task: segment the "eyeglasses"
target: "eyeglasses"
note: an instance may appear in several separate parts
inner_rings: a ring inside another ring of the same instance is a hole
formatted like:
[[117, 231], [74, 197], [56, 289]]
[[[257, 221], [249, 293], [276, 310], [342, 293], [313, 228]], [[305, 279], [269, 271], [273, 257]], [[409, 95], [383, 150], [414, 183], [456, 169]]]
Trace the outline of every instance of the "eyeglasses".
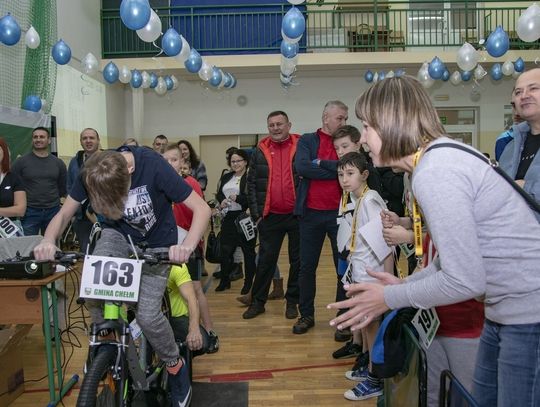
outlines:
[[242, 159], [240, 160], [231, 160], [231, 164], [237, 164], [242, 162], [246, 160]]

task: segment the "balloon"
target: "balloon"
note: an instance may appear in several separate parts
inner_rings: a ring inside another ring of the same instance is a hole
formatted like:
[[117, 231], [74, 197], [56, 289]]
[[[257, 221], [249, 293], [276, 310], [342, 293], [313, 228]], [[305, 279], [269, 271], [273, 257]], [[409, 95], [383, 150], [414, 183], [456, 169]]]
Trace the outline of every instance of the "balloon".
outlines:
[[165, 94], [167, 91], [167, 86], [164, 79], [161, 77], [159, 77], [157, 85], [154, 89], [157, 94], [161, 96]]
[[532, 4], [526, 11], [522, 13], [518, 20], [516, 30], [519, 38], [525, 42], [532, 42], [538, 40], [540, 37], [540, 7], [536, 4]]
[[132, 74], [128, 67], [124, 65], [125, 66], [122, 66], [119, 72], [119, 78], [120, 82], [126, 84], [130, 82], [132, 77]]
[[502, 66], [502, 73], [506, 76], [510, 76], [514, 73], [515, 69], [514, 70], [514, 65], [511, 60], [510, 62], [509, 60], [505, 62], [504, 62]]
[[141, 87], [144, 89], [145, 89], [149, 88], [151, 83], [150, 76], [147, 71], [143, 71], [141, 75], [142, 79]]
[[150, 74], [150, 88], [153, 89], [158, 85], [158, 79], [157, 75], [153, 72], [151, 73]]
[[136, 69], [132, 71], [132, 75], [130, 83], [133, 88], [139, 88], [142, 84], [142, 77], [141, 73], [137, 70]]
[[181, 63], [184, 63], [188, 58], [190, 54], [191, 49], [189, 44], [181, 34], [180, 36], [182, 43], [181, 50], [179, 54], [175, 56], [175, 59]]
[[521, 72], [515, 71], [514, 72], [512, 75], [513, 78], [516, 79], [521, 75]]
[[171, 77], [170, 77], [173, 83], [173, 85], [172, 89], [175, 90], [179, 87], [179, 82], [177, 78], [176, 79], [175, 75], [171, 75]]
[[487, 74], [487, 73], [483, 67], [479, 64], [478, 64], [474, 71], [474, 77], [476, 80], [480, 80], [484, 78]]
[[187, 60], [185, 60], [184, 64], [187, 70], [191, 73], [197, 73], [200, 69], [202, 66], [202, 59], [200, 55], [195, 49], [191, 49], [190, 54]]
[[71, 50], [69, 46], [61, 39], [53, 46], [51, 53], [54, 60], [57, 64], [61, 65], [65, 65], [70, 61], [71, 57]]
[[447, 82], [450, 78], [450, 74], [448, 70], [449, 69], [445, 69], [441, 78], [442, 81]]
[[391, 70], [386, 74], [386, 78], [393, 78], [395, 75], [394, 71], [392, 70]]
[[228, 74], [231, 76], [232, 80], [232, 84], [230, 86], [231, 89], [236, 87], [237, 83], [237, 81], [234, 75], [232, 74]]
[[180, 36], [176, 30], [171, 27], [165, 33], [162, 38], [161, 46], [166, 55], [173, 57], [179, 54], [182, 49], [182, 40]]
[[396, 77], [400, 77], [404, 75], [405, 75], [405, 71], [404, 70], [400, 68], [401, 69], [396, 70], [395, 75]]
[[16, 44], [19, 42], [21, 35], [21, 31], [20, 27], [15, 18], [12, 17], [10, 13], [9, 13], [0, 19], [0, 41], [6, 45], [11, 46]]
[[42, 107], [42, 103], [40, 97], [39, 97], [35, 95], [30, 95], [25, 98], [23, 105], [23, 109], [35, 112], [39, 112]]
[[210, 78], [212, 74], [212, 66], [211, 66], [205, 61], [203, 61], [203, 63], [199, 71], [198, 72], [199, 77], [204, 81], [208, 81]]
[[441, 79], [446, 68], [443, 62], [437, 57], [434, 57], [430, 64], [429, 63], [428, 72], [431, 78], [437, 80], [437, 79]]
[[83, 59], [81, 62], [82, 68], [83, 73], [90, 76], [94, 74], [98, 71], [99, 65], [99, 64], [96, 58], [92, 53], [88, 53]]
[[385, 79], [386, 75], [384, 71], [380, 71], [378, 75], [378, 80], [381, 81]]
[[158, 15], [152, 10], [151, 11], [150, 18], [146, 25], [141, 29], [137, 29], [136, 33], [141, 40], [151, 43], [155, 41], [160, 36], [162, 29], [162, 24], [160, 19]]
[[212, 74], [208, 82], [213, 86], [216, 87], [221, 83], [222, 79], [222, 73], [220, 69], [216, 67], [214, 67], [212, 71]]
[[296, 62], [294, 59], [290, 59], [283, 57], [281, 59], [280, 70], [283, 75], [288, 76], [292, 75], [295, 72], [296, 68]]
[[456, 59], [457, 64], [460, 69], [464, 71], [470, 71], [474, 69], [478, 62], [479, 57], [478, 53], [470, 43], [466, 42], [458, 51]]
[[296, 56], [297, 55], [299, 51], [299, 47], [298, 43], [290, 43], [284, 40], [281, 43], [281, 53], [284, 57], [288, 58], [292, 58]]
[[294, 5], [298, 5], [303, 3], [306, 0], [288, 0], [289, 3]]
[[457, 86], [460, 82], [461, 84], [461, 76], [459, 71], [454, 71], [451, 76], [450, 78], [450, 82], [454, 85]]
[[291, 76], [286, 76], [280, 73], [280, 82], [284, 85], [288, 85], [292, 83], [293, 77]]
[[229, 73], [225, 73], [224, 78], [225, 76], [225, 81], [223, 86], [226, 88], [229, 88], [232, 84], [232, 78], [230, 74]]
[[296, 7], [292, 7], [284, 16], [282, 22], [282, 32], [287, 38], [296, 39], [300, 39], [305, 31], [305, 19], [302, 13]]
[[167, 90], [172, 90], [173, 86], [173, 82], [170, 76], [165, 76], [164, 79], [166, 86]]
[[111, 61], [105, 67], [103, 71], [103, 76], [106, 81], [110, 84], [112, 84], [118, 80], [119, 78], [119, 71], [116, 65]]
[[508, 51], [509, 47], [509, 39], [508, 35], [500, 25], [488, 36], [485, 46], [488, 53], [490, 55], [493, 57], [499, 57], [503, 55]]
[[32, 25], [27, 32], [25, 36], [25, 43], [29, 49], [35, 49], [39, 47], [40, 43], [40, 37], [38, 33]]
[[122, 21], [129, 29], [134, 30], [139, 30], [146, 26], [149, 21], [151, 17], [151, 9], [148, 0], [122, 0], [120, 7], [120, 16]]
[[523, 59], [520, 56], [514, 63], [514, 70], [519, 73], [523, 71], [525, 67]]
[[469, 81], [471, 79], [472, 75], [471, 71], [462, 71], [461, 74], [461, 80], [465, 82]]
[[497, 63], [491, 67], [490, 74], [492, 78], [492, 79], [497, 81], [501, 79], [502, 77], [502, 69], [501, 64]]

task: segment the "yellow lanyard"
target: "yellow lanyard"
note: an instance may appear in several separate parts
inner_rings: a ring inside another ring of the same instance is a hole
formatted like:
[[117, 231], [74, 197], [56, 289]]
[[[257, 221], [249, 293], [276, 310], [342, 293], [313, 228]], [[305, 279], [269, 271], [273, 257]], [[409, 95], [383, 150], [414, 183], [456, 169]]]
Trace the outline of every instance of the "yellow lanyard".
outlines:
[[356, 235], [357, 213], [358, 210], [361, 205], [362, 200], [365, 194], [369, 191], [369, 187], [366, 185], [356, 203], [355, 208], [353, 214], [353, 216], [351, 228], [351, 242], [349, 250], [349, 255], [351, 255], [354, 251], [355, 247]]
[[[415, 250], [415, 254], [418, 259], [421, 259], [423, 255], [422, 232], [422, 226], [421, 217], [418, 204], [416, 199], [414, 196], [412, 201], [413, 217], [413, 226], [414, 236]], [[420, 150], [415, 153], [413, 160], [413, 171], [417, 165], [423, 150]]]

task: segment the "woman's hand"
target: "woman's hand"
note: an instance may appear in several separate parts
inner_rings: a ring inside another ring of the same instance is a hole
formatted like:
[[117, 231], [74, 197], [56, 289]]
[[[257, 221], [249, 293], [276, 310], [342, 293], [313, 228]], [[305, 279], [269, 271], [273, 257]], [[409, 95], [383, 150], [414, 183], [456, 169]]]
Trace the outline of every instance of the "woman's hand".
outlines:
[[382, 231], [383, 237], [386, 243], [390, 246], [396, 245], [404, 243], [412, 243], [414, 240], [414, 235], [413, 231], [406, 229], [399, 225], [395, 224], [393, 227], [389, 228], [384, 227]]
[[394, 226], [395, 225], [399, 225], [400, 218], [399, 217], [396, 213], [388, 210], [382, 210], [380, 214], [382, 222], [383, 228], [390, 228]]
[[229, 200], [232, 201], [236, 201], [237, 196], [236, 194], [232, 194], [229, 196]]
[[220, 206], [222, 209], [229, 206], [229, 199], [227, 198], [223, 200], [220, 204]]

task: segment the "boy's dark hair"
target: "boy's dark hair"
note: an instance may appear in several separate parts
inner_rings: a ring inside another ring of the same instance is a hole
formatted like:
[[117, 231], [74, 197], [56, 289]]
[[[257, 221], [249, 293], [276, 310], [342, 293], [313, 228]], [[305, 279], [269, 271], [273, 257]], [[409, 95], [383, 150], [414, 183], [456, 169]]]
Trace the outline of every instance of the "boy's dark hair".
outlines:
[[363, 153], [355, 152], [349, 152], [339, 159], [337, 166], [338, 170], [342, 169], [347, 166], [357, 167], [361, 173], [368, 170], [368, 162], [365, 155]]
[[355, 143], [358, 143], [360, 139], [360, 134], [359, 130], [355, 127], [350, 125], [344, 125], [336, 130], [332, 135], [332, 138], [334, 141], [338, 139], [346, 137], [350, 137], [351, 141]]
[[231, 164], [231, 161], [232, 155], [237, 155], [241, 157], [246, 161], [246, 165], [250, 164], [249, 163], [249, 156], [245, 150], [240, 149], [236, 148], [237, 149], [232, 150], [227, 158], [227, 163], [230, 168]]

